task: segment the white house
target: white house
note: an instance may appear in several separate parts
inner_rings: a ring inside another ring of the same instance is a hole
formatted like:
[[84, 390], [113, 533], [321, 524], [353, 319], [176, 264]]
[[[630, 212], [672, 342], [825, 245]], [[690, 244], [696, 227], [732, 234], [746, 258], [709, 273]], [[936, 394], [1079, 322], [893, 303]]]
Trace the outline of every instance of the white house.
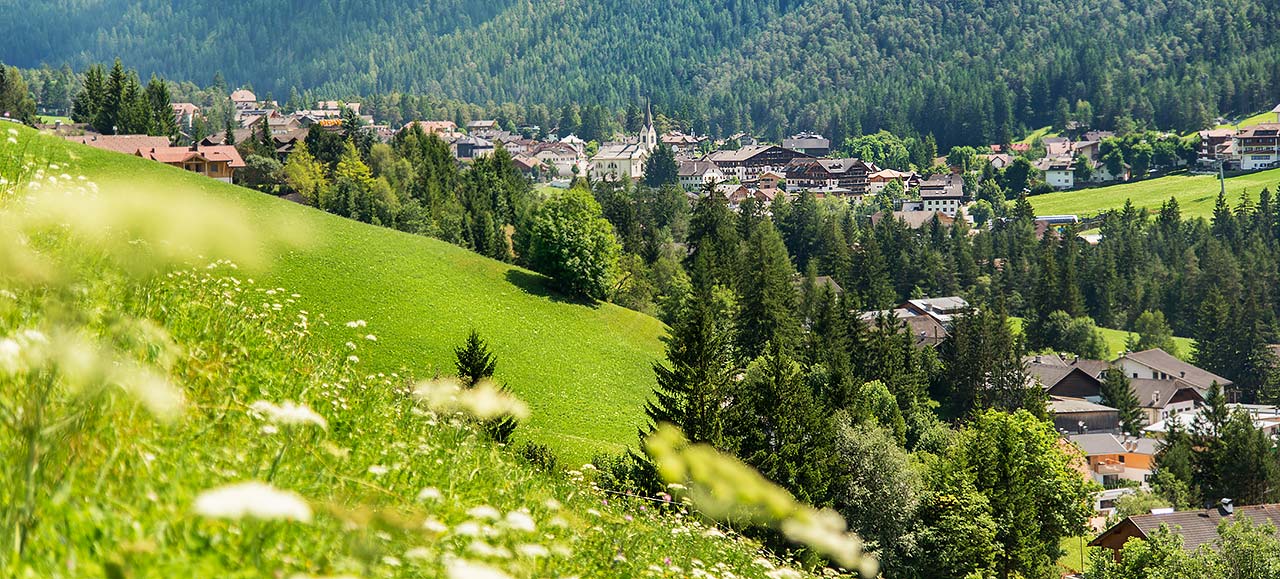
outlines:
[[1062, 190], [1070, 189], [1074, 187], [1074, 172], [1075, 168], [1073, 159], [1070, 157], [1061, 157], [1052, 159], [1044, 159], [1036, 166], [1044, 172], [1046, 183], [1055, 189]]
[[937, 175], [925, 181], [920, 184], [920, 197], [922, 204], [922, 210], [929, 212], [940, 212], [950, 217], [955, 217], [963, 204], [963, 179], [961, 175], [955, 174], [947, 174], [945, 175]]
[[641, 179], [644, 175], [645, 165], [651, 153], [658, 147], [658, 137], [654, 128], [651, 115], [647, 115], [646, 126], [642, 129], [637, 143], [617, 143], [604, 145], [591, 160], [591, 171], [595, 178], [608, 180], [623, 179]]
[[1269, 123], [1242, 128], [1235, 136], [1235, 150], [1240, 160], [1240, 169], [1245, 170], [1256, 170], [1274, 167], [1280, 164], [1280, 123]]
[[703, 188], [707, 183], [726, 181], [726, 176], [715, 163], [703, 160], [681, 161], [678, 172], [679, 184], [687, 191], [697, 191]]

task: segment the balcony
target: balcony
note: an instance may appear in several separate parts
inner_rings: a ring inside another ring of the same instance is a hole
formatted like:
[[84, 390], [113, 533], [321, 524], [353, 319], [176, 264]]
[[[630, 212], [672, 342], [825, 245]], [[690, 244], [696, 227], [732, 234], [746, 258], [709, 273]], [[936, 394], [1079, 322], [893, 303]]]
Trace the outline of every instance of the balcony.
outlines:
[[1126, 469], [1125, 464], [1115, 463], [1100, 463], [1095, 465], [1094, 469], [1097, 474], [1104, 475], [1119, 475], [1124, 473]]

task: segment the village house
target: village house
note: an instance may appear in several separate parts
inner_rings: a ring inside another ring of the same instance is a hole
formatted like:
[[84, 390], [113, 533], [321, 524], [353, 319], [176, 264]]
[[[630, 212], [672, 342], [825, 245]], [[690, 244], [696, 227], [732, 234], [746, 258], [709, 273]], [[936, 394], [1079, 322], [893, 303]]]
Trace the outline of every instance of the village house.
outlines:
[[678, 179], [682, 188], [687, 191], [699, 191], [709, 183], [724, 181], [726, 176], [713, 162], [701, 160], [682, 161], [678, 168]]
[[1064, 434], [1117, 433], [1121, 430], [1119, 410], [1086, 399], [1061, 396], [1050, 396], [1047, 406], [1050, 414], [1053, 418], [1055, 429]]
[[454, 156], [461, 161], [469, 161], [487, 156], [493, 153], [495, 148], [494, 143], [480, 137], [468, 135], [460, 138], [453, 143], [453, 147]]
[[680, 131], [671, 131], [661, 136], [660, 142], [672, 148], [673, 152], [677, 154], [686, 153], [691, 153], [697, 150], [701, 143], [705, 141], [707, 137], [700, 137], [693, 135], [685, 134]]
[[200, 114], [201, 109], [197, 105], [187, 102], [172, 103], [172, 108], [174, 112], [175, 120], [180, 130], [186, 131], [190, 131], [193, 126], [195, 120]]
[[1142, 488], [1146, 488], [1152, 474], [1154, 458], [1160, 443], [1154, 439], [1131, 437], [1119, 434], [1105, 433], [1070, 434], [1067, 438], [1083, 452], [1087, 463], [1089, 478], [1107, 489], [1116, 488], [1122, 485], [1121, 480], [1136, 483]]
[[232, 92], [229, 98], [233, 105], [237, 109], [257, 109], [259, 104], [256, 95], [252, 92], [246, 89], [239, 89]]
[[792, 150], [816, 157], [822, 157], [828, 155], [831, 150], [831, 141], [819, 134], [813, 133], [802, 133], [783, 139], [782, 144], [783, 148]]
[[137, 151], [135, 155], [206, 176], [227, 183], [233, 182], [234, 172], [246, 165], [234, 146], [223, 145], [209, 146], [174, 147], [166, 145], [162, 147], [154, 147], [150, 149]]
[[1171, 508], [1154, 510], [1151, 514], [1130, 516], [1112, 526], [1087, 545], [1110, 549], [1118, 560], [1126, 543], [1131, 539], [1149, 540], [1161, 527], [1166, 528], [1182, 538], [1181, 545], [1186, 552], [1193, 552], [1203, 547], [1212, 546], [1219, 536], [1220, 524], [1224, 521], [1245, 518], [1257, 525], [1280, 523], [1280, 504], [1268, 504], [1248, 506], [1235, 506], [1231, 498], [1222, 498], [1216, 506], [1201, 510], [1175, 511]]
[[964, 203], [963, 179], [961, 175], [950, 173], [935, 176], [921, 183], [919, 187], [920, 198], [923, 203], [923, 212], [940, 212], [954, 219]]
[[[909, 229], [919, 229], [928, 225], [936, 218], [941, 225], [945, 227], [949, 227], [955, 223], [955, 218], [940, 211], [909, 210], [911, 211], [894, 211], [890, 214], [891, 218], [903, 222]], [[871, 218], [873, 225], [878, 225], [880, 221], [884, 218], [884, 212], [876, 212]]]
[[904, 191], [918, 186], [921, 180], [918, 174], [911, 172], [905, 172], [887, 169], [872, 172], [868, 176], [868, 194], [878, 194], [883, 191], [890, 181], [899, 181], [903, 186]]
[[1072, 189], [1075, 185], [1075, 170], [1074, 159], [1068, 156], [1053, 158], [1046, 158], [1036, 162], [1035, 167], [1044, 173], [1046, 183], [1055, 189], [1062, 190]]
[[1126, 352], [1115, 362], [1131, 379], [1180, 380], [1202, 390], [1207, 390], [1215, 383], [1225, 389], [1233, 384], [1232, 381], [1183, 361], [1158, 348], [1137, 352]]
[[1239, 161], [1239, 166], [1241, 170], [1249, 171], [1270, 168], [1280, 164], [1280, 123], [1269, 123], [1242, 128], [1235, 136], [1235, 151]]
[[453, 121], [444, 120], [442, 121], [413, 121], [401, 127], [400, 132], [410, 129], [415, 126], [421, 129], [424, 134], [431, 135], [433, 134], [439, 136], [447, 142], [451, 142], [461, 137], [461, 133]]
[[[1225, 405], [1230, 413], [1243, 413], [1249, 416], [1255, 428], [1272, 437], [1280, 435], [1280, 407], [1273, 405], [1229, 403]], [[1202, 406], [1195, 409], [1171, 415], [1163, 421], [1151, 423], [1143, 429], [1146, 434], [1157, 437], [1163, 437], [1171, 428], [1176, 427], [1185, 432], [1190, 431], [1196, 422], [1202, 419], [1207, 406]]]
[[837, 188], [847, 190], [849, 194], [861, 197], [867, 193], [869, 186], [869, 175], [876, 170], [875, 166], [855, 158], [833, 159], [820, 159], [804, 157], [794, 159], [785, 166], [784, 171], [790, 189], [830, 190]]
[[765, 171], [786, 172], [786, 168], [794, 159], [811, 157], [804, 153], [772, 145], [748, 145], [735, 150], [714, 151], [702, 159], [715, 163], [726, 176], [744, 183], [752, 183]]
[[581, 151], [567, 143], [561, 142], [542, 143], [535, 146], [532, 150], [531, 156], [537, 159], [540, 163], [554, 168], [555, 176], [562, 177], [569, 177], [575, 175], [586, 175], [589, 168]]
[[1220, 162], [1230, 161], [1236, 158], [1235, 140], [1236, 130], [1228, 128], [1203, 130], [1198, 132], [1199, 142], [1197, 156], [1197, 163], [1204, 166], [1213, 166]]

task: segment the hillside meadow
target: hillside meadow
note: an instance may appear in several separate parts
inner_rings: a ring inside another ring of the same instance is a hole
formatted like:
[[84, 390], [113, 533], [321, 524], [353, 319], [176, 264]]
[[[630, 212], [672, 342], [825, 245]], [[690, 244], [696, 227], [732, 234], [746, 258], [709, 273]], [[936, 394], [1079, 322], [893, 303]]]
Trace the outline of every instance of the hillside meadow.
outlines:
[[[1162, 177], [1102, 187], [1052, 193], [1034, 196], [1028, 199], [1038, 215], [1051, 215], [1072, 214], [1084, 217], [1123, 207], [1127, 200], [1131, 200], [1134, 206], [1154, 212], [1171, 197], [1177, 198], [1184, 218], [1211, 217], [1220, 188], [1217, 175], [1174, 174]], [[1268, 187], [1274, 193], [1280, 182], [1280, 169], [1272, 169], [1226, 179], [1226, 194], [1229, 202], [1234, 206], [1244, 193], [1256, 201], [1261, 190]]]
[[70, 158], [87, 177], [100, 183], [122, 182], [159, 185], [178, 202], [192, 195], [226, 201], [239, 205], [251, 230], [276, 231], [287, 222], [306, 231], [306, 238], [294, 247], [267, 240], [259, 248], [271, 261], [257, 281], [262, 285], [284, 287], [303, 296], [311, 308], [328, 316], [313, 329], [318, 337], [340, 347], [352, 338], [343, 323], [362, 319], [378, 342], [357, 340], [362, 367], [368, 371], [425, 377], [453, 373], [453, 348], [461, 344], [473, 327], [489, 342], [499, 361], [495, 378], [507, 384], [534, 409], [533, 418], [518, 430], [515, 439], [539, 441], [580, 462], [599, 452], [618, 452], [637, 444], [637, 431], [644, 423], [642, 407], [654, 384], [651, 363], [665, 357], [660, 339], [665, 333], [664, 325], [652, 317], [609, 304], [589, 304], [566, 299], [545, 287], [542, 276], [439, 241], [357, 222], [153, 162], [48, 138], [37, 140], [42, 156]]
[[[285, 209], [267, 228], [261, 204], [232, 187], [192, 187], [181, 172], [161, 172], [13, 129], [0, 140], [0, 433], [0, 536], [0, 575], [8, 577], [229, 578], [446, 577], [450, 579], [505, 579], [553, 577], [806, 577], [754, 544], [712, 526], [677, 499], [642, 501], [606, 494], [594, 484], [600, 474], [591, 464], [558, 463], [552, 455], [520, 455], [490, 442], [479, 427], [485, 419], [509, 414], [535, 421], [540, 410], [485, 385], [464, 391], [448, 380], [415, 380], [370, 369], [368, 359], [391, 340], [373, 314], [377, 299], [336, 315], [320, 306], [323, 301], [259, 273], [281, 259], [317, 251], [326, 221]], [[109, 167], [146, 178], [131, 186], [87, 177]], [[770, 496], [751, 476], [720, 481]], [[488, 271], [463, 260], [464, 271]], [[791, 516], [813, 513], [790, 505]]]

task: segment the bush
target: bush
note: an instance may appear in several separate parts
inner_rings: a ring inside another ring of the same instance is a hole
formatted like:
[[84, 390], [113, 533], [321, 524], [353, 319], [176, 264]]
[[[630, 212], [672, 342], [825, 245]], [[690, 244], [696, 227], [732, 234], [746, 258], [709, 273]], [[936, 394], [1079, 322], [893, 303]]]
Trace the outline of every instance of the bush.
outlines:
[[557, 456], [554, 453], [548, 446], [542, 444], [529, 442], [520, 447], [518, 454], [526, 463], [544, 472], [552, 473], [560, 470]]

